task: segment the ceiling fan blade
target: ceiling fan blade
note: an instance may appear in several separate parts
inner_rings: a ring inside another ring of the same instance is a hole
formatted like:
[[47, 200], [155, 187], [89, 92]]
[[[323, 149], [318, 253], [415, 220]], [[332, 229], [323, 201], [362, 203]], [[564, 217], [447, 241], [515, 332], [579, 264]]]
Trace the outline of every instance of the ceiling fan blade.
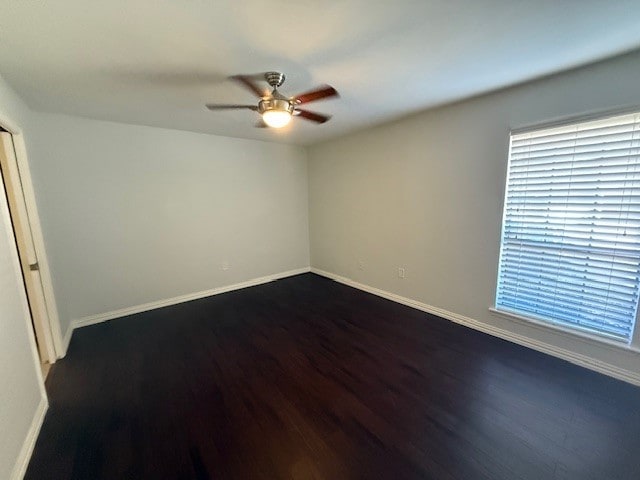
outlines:
[[244, 109], [248, 109], [252, 110], [257, 111], [257, 106], [253, 105], [226, 104], [206, 104], [206, 108], [210, 110], [221, 110]]
[[312, 121], [318, 123], [324, 123], [328, 121], [332, 116], [317, 113], [306, 110], [296, 109], [297, 116], [299, 116], [307, 120]]
[[319, 100], [325, 98], [335, 96], [339, 96], [338, 92], [332, 87], [328, 85], [324, 85], [312, 91], [306, 92], [299, 95], [294, 96], [293, 99], [297, 104], [303, 104], [308, 103]]
[[253, 80], [250, 76], [244, 75], [236, 75], [229, 78], [237, 82], [260, 98], [264, 97], [268, 94], [266, 90], [259, 87]]

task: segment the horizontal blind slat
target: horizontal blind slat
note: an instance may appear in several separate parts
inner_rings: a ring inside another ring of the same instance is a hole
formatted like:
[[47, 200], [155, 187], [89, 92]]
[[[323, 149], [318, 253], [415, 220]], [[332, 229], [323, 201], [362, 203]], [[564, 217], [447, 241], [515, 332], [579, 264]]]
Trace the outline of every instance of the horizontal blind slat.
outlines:
[[572, 150], [562, 149], [557, 150], [538, 155], [524, 154], [519, 154], [512, 156], [516, 164], [535, 161], [538, 162], [546, 162], [558, 159], [571, 159], [575, 161], [601, 159], [605, 159], [611, 157], [618, 157], [627, 155], [632, 156], [636, 156], [640, 154], [640, 146], [621, 145], [614, 148], [598, 149], [577, 152]]
[[[570, 320], [578, 324], [585, 322], [593, 326], [598, 325], [609, 327], [613, 331], [617, 331], [622, 332], [631, 330], [632, 326], [630, 323], [623, 322], [616, 316], [602, 310], [585, 307], [584, 308], [568, 302], [558, 302], [556, 296], [551, 299], [543, 298], [536, 295], [517, 292], [512, 295], [505, 295], [505, 301], [511, 303], [526, 303], [534, 306], [537, 314], [542, 310], [561, 312], [565, 313], [564, 320]], [[581, 315], [579, 317], [572, 314], [576, 310], [580, 311]]]
[[573, 126], [556, 127], [523, 133], [517, 133], [512, 135], [512, 142], [529, 142], [548, 141], [549, 138], [559, 138], [563, 136], [573, 136], [577, 135], [586, 136], [593, 136], [608, 132], [615, 131], [618, 129], [630, 128], [635, 129], [638, 121], [635, 113], [630, 115], [618, 117], [614, 120], [606, 122], [587, 122], [578, 127], [574, 124]]
[[[613, 152], [609, 155], [605, 155], [592, 158], [575, 159], [573, 156], [565, 156], [560, 159], [555, 157], [545, 158], [534, 158], [514, 159], [512, 163], [513, 172], [523, 171], [532, 172], [545, 172], [550, 169], [573, 168], [588, 168], [597, 165], [608, 165], [610, 160], [618, 163], [610, 163], [615, 166], [628, 165], [628, 161], [633, 161], [637, 160], [640, 154], [632, 154]], [[575, 166], [576, 160], [579, 160], [579, 164]]]
[[633, 282], [639, 274], [632, 269], [628, 270], [621, 268], [615, 268], [615, 265], [607, 266], [598, 266], [577, 261], [576, 262], [558, 261], [554, 258], [538, 259], [532, 256], [517, 254], [507, 254], [505, 257], [505, 269], [513, 268], [509, 262], [518, 262], [518, 266], [517, 271], [520, 271], [520, 267], [527, 268], [556, 269], [561, 267], [565, 272], [573, 272], [578, 276], [587, 272], [594, 272], [599, 275], [611, 276]]
[[[519, 288], [503, 288], [501, 292], [505, 297], [510, 295], [529, 302], [534, 302], [541, 305], [550, 304], [557, 308], [580, 310], [590, 313], [593, 317], [592, 321], [596, 319], [604, 319], [620, 328], [628, 328], [633, 325], [627, 320], [633, 313], [633, 309], [617, 308], [608, 302], [605, 304], [586, 301], [584, 297], [573, 297], [565, 292], [555, 289], [536, 289], [532, 288], [528, 289], [524, 286], [519, 286]], [[562, 294], [562, 301], [557, 303], [558, 294]]]
[[638, 141], [635, 134], [634, 126], [630, 125], [626, 128], [621, 128], [595, 135], [588, 136], [580, 138], [549, 139], [548, 141], [544, 141], [533, 143], [529, 143], [525, 141], [512, 143], [512, 154], [529, 153], [534, 153], [561, 148], [578, 147], [583, 147], [587, 148], [610, 144], [613, 142], [633, 142]]
[[[541, 157], [526, 157], [522, 159], [515, 159], [512, 163], [513, 173], [519, 173], [526, 172], [531, 175], [562, 170], [572, 170], [577, 171], [594, 167], [608, 165], [620, 167], [627, 166], [630, 172], [637, 172], [637, 165], [630, 162], [635, 162], [640, 156], [640, 149], [637, 149], [632, 152], [626, 151], [615, 151], [590, 153], [582, 155], [570, 154], [560, 154], [555, 156]], [[609, 160], [619, 162], [609, 164]]]

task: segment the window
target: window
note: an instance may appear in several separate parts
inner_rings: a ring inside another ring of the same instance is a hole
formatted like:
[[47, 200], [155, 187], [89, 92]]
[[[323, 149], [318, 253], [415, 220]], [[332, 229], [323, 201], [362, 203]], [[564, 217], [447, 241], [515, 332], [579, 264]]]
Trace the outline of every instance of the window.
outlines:
[[496, 309], [627, 343], [631, 341], [638, 303], [640, 260], [640, 112], [550, 128], [538, 129], [511, 135], [496, 300]]

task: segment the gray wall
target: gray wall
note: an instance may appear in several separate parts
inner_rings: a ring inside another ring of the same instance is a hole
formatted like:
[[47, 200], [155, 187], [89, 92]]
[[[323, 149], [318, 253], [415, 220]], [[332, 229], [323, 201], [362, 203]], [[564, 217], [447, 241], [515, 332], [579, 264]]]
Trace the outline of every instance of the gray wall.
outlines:
[[[549, 78], [423, 113], [311, 147], [309, 153], [310, 234], [312, 266], [341, 276], [518, 334], [640, 374], [640, 355], [608, 347], [510, 320], [488, 312], [494, 301], [509, 134], [509, 129], [564, 117], [632, 105], [640, 106], [640, 52]], [[406, 267], [406, 279], [398, 279], [398, 267]], [[358, 268], [358, 261], [364, 262], [364, 269]]]
[[[0, 183], [0, 479], [10, 479], [17, 460], [37, 411], [37, 407], [44, 397], [39, 375], [30, 325], [29, 313], [19, 268], [17, 253], [4, 190]], [[23, 128], [27, 126], [28, 110], [0, 77], [0, 125], [7, 127], [11, 124]]]
[[[63, 335], [75, 319], [220, 287], [309, 266], [307, 166], [305, 149], [299, 147], [31, 112], [0, 77], [0, 120], [20, 127], [24, 135]], [[23, 444], [44, 390], [38, 379], [35, 351], [30, 349], [28, 312], [13, 260], [16, 253], [9, 238], [10, 226], [3, 216], [0, 228], [0, 381], [4, 387], [0, 391], [0, 478], [8, 478]]]
[[[92, 120], [67, 116], [33, 113], [33, 140], [29, 145], [30, 164], [63, 332], [67, 331], [71, 321], [88, 316], [228, 285], [272, 274], [309, 266], [307, 167], [305, 151], [300, 147]], [[222, 270], [223, 261], [229, 264], [229, 270]]]

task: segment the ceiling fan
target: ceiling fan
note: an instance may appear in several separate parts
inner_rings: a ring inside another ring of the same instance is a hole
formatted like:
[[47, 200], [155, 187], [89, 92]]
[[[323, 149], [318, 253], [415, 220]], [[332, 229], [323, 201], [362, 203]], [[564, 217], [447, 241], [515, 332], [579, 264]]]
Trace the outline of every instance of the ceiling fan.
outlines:
[[248, 109], [258, 112], [262, 117], [256, 126], [278, 128], [286, 126], [291, 120], [293, 116], [298, 116], [310, 121], [321, 124], [326, 122], [332, 117], [330, 116], [298, 108], [300, 105], [330, 97], [339, 96], [337, 91], [329, 85], [322, 86], [314, 90], [290, 97], [284, 96], [277, 89], [285, 82], [285, 74], [278, 72], [265, 72], [264, 79], [273, 89], [270, 93], [262, 90], [255, 82], [257, 76], [251, 75], [235, 75], [230, 78], [249, 90], [261, 100], [255, 105], [241, 105], [207, 104], [206, 107], [210, 110]]

